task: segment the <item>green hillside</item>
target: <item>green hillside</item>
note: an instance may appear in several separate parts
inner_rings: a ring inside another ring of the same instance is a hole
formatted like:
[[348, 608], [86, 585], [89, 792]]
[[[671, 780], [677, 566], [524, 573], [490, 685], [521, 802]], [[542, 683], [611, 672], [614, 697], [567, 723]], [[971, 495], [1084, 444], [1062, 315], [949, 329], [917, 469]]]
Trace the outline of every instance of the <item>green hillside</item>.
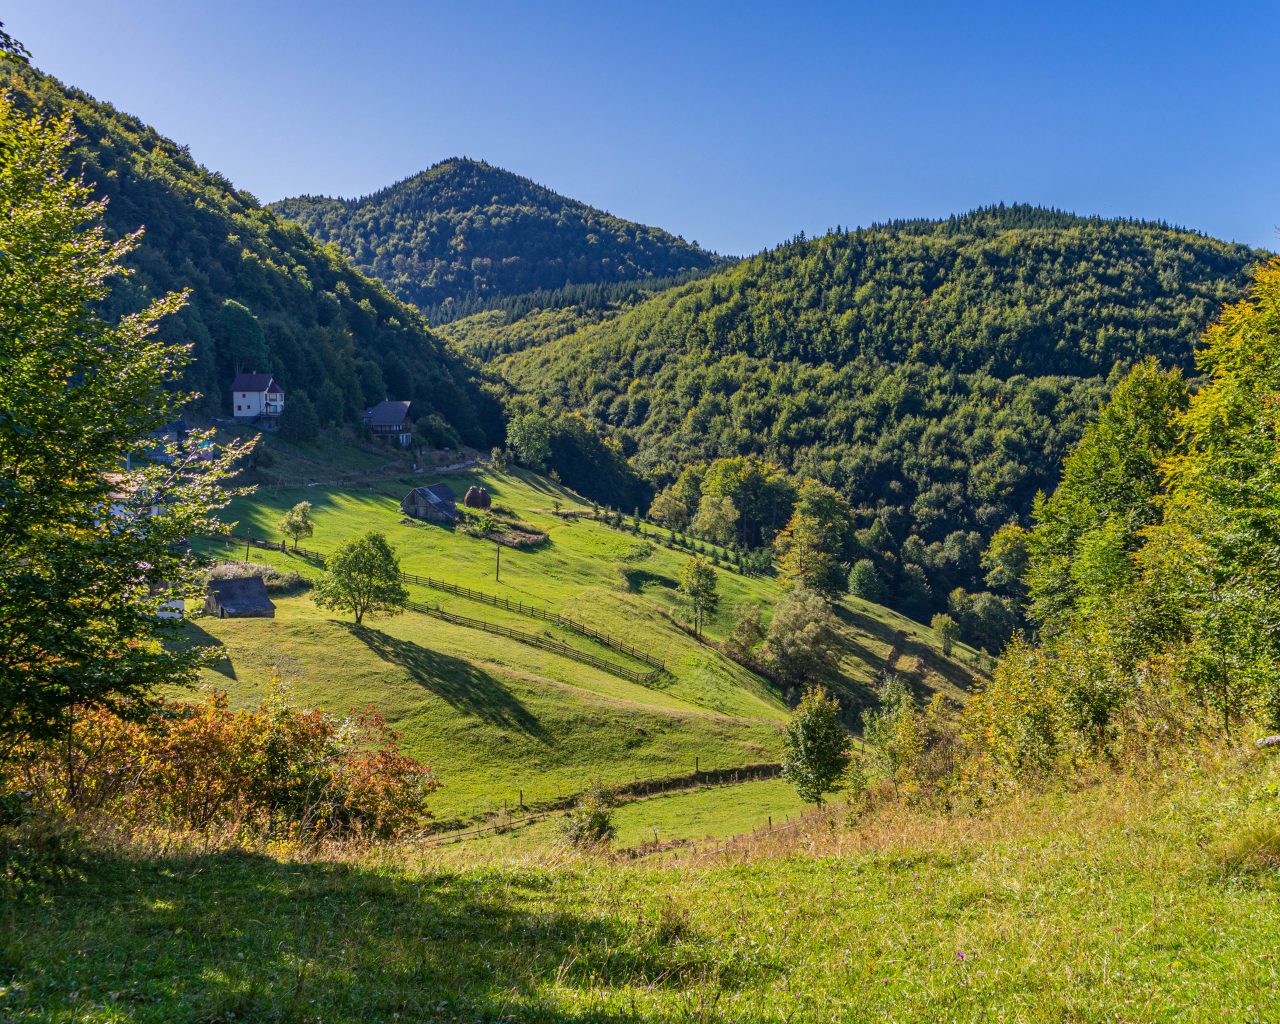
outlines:
[[999, 207], [940, 222], [910, 222], [796, 241], [603, 318], [541, 313], [526, 321], [502, 322], [494, 313], [455, 325], [453, 336], [460, 346], [490, 356], [510, 384], [555, 410], [575, 411], [619, 440], [635, 465], [661, 486], [693, 462], [748, 452], [761, 454], [800, 475], [816, 476], [843, 491], [862, 512], [864, 525], [880, 519], [890, 540], [867, 553], [887, 577], [890, 601], [905, 608], [912, 575], [922, 570], [930, 590], [924, 608], [942, 608], [953, 588], [983, 589], [979, 552], [995, 528], [1028, 512], [1035, 492], [1053, 487], [1062, 456], [1098, 406], [1112, 370], [1148, 355], [1186, 366], [1194, 340], [1224, 301], [1238, 296], [1257, 252], [1163, 225], [1081, 218], [1027, 207]]
[[203, 394], [199, 409], [212, 414], [230, 414], [228, 388], [237, 366], [272, 371], [289, 394], [307, 393], [323, 421], [351, 421], [366, 407], [390, 395], [413, 400], [420, 418], [435, 412], [470, 444], [485, 445], [501, 436], [501, 409], [472, 381], [469, 369], [428, 332], [424, 318], [353, 268], [341, 255], [313, 241], [293, 223], [261, 207], [255, 198], [193, 160], [186, 148], [111, 106], [22, 64], [0, 62], [0, 83], [21, 105], [51, 114], [69, 112], [81, 137], [73, 160], [108, 203], [105, 216], [108, 233], [119, 237], [143, 227], [146, 241], [129, 258], [134, 274], [114, 292], [111, 313], [132, 312], [157, 295], [190, 288], [188, 306], [165, 326], [172, 341], [194, 343], [196, 358], [187, 375], [188, 384]]
[[[555, 514], [590, 510], [576, 494], [531, 473], [480, 470], [441, 477], [459, 494], [472, 484], [485, 485], [496, 504], [550, 536], [548, 543], [528, 550], [503, 549], [500, 581], [495, 580], [495, 545], [448, 527], [402, 519], [398, 499], [432, 477], [405, 477], [357, 489], [264, 486], [255, 496], [236, 500], [227, 513], [240, 533], [277, 541], [276, 522], [297, 500], [311, 501], [317, 531], [308, 544], [322, 553], [369, 529], [383, 530], [400, 554], [402, 570], [557, 612], [660, 658], [668, 670], [651, 683], [637, 683], [563, 656], [415, 612], [354, 627], [335, 613], [320, 611], [306, 595], [278, 597], [275, 620], [199, 618], [191, 628], [197, 638], [222, 645], [224, 657], [206, 679], [241, 704], [257, 703], [274, 671], [294, 689], [297, 702], [342, 711], [374, 703], [404, 735], [407, 749], [432, 764], [444, 784], [431, 800], [438, 819], [469, 819], [507, 803], [540, 803], [578, 792], [595, 780], [618, 785], [645, 778], [693, 776], [695, 772], [777, 762], [788, 693], [680, 629], [676, 580], [687, 555], [588, 518]], [[956, 705], [984, 662], [965, 647], [943, 658], [931, 631], [875, 605], [849, 598], [837, 607], [841, 664], [830, 684], [844, 697], [851, 726], [882, 672], [898, 672], [924, 693], [941, 692]], [[560, 641], [578, 650], [639, 671], [648, 667], [559, 626], [440, 591], [412, 585], [412, 599], [450, 612]], [[772, 579], [746, 577], [726, 569], [719, 572], [720, 606], [706, 627], [709, 639], [724, 639], [742, 605], [756, 604], [766, 624], [782, 592]], [[250, 558], [313, 577], [319, 567], [301, 556], [255, 548]], [[304, 458], [308, 450], [271, 440], [283, 470]], [[208, 553], [243, 558], [245, 547], [219, 543]], [[756, 824], [757, 805], [743, 805], [749, 825]]]
[[360, 269], [385, 282], [397, 295], [431, 314], [433, 321], [452, 319], [478, 305], [507, 296], [560, 289], [570, 285], [607, 285], [630, 281], [667, 278], [715, 266], [721, 259], [665, 231], [624, 220], [560, 195], [519, 176], [480, 161], [453, 158], [370, 195], [355, 200], [308, 196], [282, 200], [272, 205], [273, 210], [300, 223], [315, 239], [336, 244]]

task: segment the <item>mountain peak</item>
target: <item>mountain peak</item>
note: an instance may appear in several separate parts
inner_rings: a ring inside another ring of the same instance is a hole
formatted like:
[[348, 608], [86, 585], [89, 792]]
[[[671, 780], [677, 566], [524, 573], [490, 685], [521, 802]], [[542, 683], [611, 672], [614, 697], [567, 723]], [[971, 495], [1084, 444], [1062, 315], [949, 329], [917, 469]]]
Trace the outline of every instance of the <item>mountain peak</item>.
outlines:
[[367, 196], [344, 200], [304, 196], [272, 203], [273, 210], [295, 221], [318, 240], [336, 243], [361, 269], [382, 280], [401, 297], [425, 310], [456, 311], [481, 302], [572, 285], [606, 284], [668, 278], [706, 269], [724, 261], [719, 257], [661, 229], [626, 220], [563, 195], [518, 174], [469, 157], [451, 157]]

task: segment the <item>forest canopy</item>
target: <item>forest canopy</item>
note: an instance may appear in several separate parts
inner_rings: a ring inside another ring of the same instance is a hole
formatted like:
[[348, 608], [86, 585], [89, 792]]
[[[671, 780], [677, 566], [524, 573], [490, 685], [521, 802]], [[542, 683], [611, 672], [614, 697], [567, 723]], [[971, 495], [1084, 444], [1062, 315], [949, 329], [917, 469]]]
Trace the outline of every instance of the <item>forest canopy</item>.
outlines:
[[452, 158], [367, 197], [349, 200], [312, 196], [280, 200], [272, 209], [298, 222], [318, 240], [335, 243], [360, 269], [385, 282], [399, 297], [418, 306], [435, 322], [450, 320], [504, 297], [577, 286], [609, 285], [638, 280], [668, 278], [722, 264], [722, 259], [664, 231], [625, 220], [560, 195], [529, 180], [480, 161]]
[[454, 333], [466, 347], [494, 353], [493, 369], [552, 412], [572, 411], [616, 438], [636, 467], [659, 491], [692, 465], [744, 454], [758, 455], [795, 476], [820, 479], [850, 499], [863, 532], [862, 577], [873, 567], [884, 600], [920, 618], [984, 587], [981, 553], [997, 528], [1028, 516], [1036, 493], [1053, 489], [1062, 457], [1108, 394], [1110, 376], [1147, 357], [1188, 369], [1194, 341], [1224, 303], [1240, 297], [1258, 252], [1162, 224], [1087, 218], [1027, 206], [1000, 206], [937, 222], [910, 221], [798, 240], [610, 314], [531, 313], [530, 329], [546, 340], [539, 344], [512, 345], [526, 320], [499, 323], [495, 312]]

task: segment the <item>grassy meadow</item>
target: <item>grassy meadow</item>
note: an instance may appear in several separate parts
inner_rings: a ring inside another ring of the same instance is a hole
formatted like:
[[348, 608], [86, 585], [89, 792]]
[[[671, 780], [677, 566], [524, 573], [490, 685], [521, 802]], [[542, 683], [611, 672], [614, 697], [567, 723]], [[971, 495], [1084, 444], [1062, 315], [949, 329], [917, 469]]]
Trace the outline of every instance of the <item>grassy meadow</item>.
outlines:
[[739, 1024], [794, 1022], [1266, 1022], [1280, 1017], [1280, 967], [1274, 938], [1280, 922], [1280, 758], [1252, 752], [1169, 763], [1158, 776], [1106, 778], [983, 810], [944, 812], [889, 805], [855, 819], [842, 806], [809, 832], [739, 845], [727, 853], [635, 861], [543, 851], [397, 848], [306, 858], [242, 852], [65, 856], [55, 872], [46, 854], [38, 881], [14, 887], [23, 865], [9, 865], [9, 898], [0, 902], [0, 1019], [17, 1022], [280, 1021], [284, 1022], [453, 1021], [559, 1022], [694, 1021]]
[[[197, 618], [189, 628], [194, 639], [221, 646], [221, 657], [206, 679], [241, 704], [257, 702], [274, 672], [293, 688], [296, 702], [342, 712], [372, 703], [403, 733], [406, 749], [432, 764], [443, 785], [433, 797], [433, 813], [443, 822], [472, 820], [490, 811], [559, 799], [596, 782], [613, 784], [777, 761], [789, 695], [680, 628], [670, 618], [681, 614], [675, 582], [687, 554], [592, 520], [555, 514], [590, 509], [577, 495], [534, 473], [480, 469], [439, 477], [414, 473], [357, 487], [264, 487], [227, 509], [238, 533], [278, 541], [277, 521], [296, 501], [311, 501], [316, 534], [303, 545], [324, 552], [371, 528], [385, 532], [407, 570], [560, 613], [661, 658], [668, 671], [644, 685], [541, 649], [417, 613], [369, 619], [359, 628], [337, 613], [318, 610], [306, 593], [278, 598], [275, 620]], [[869, 697], [871, 684], [884, 669], [902, 673], [923, 691], [940, 691], [959, 701], [980, 661], [965, 647], [944, 659], [929, 629], [878, 606], [848, 598], [838, 607], [843, 648], [839, 688], [852, 716]], [[398, 502], [411, 487], [444, 479], [460, 496], [473, 483], [487, 487], [496, 505], [548, 534], [549, 542], [533, 549], [501, 551], [501, 578], [495, 579], [495, 545], [446, 526], [403, 520]], [[562, 627], [442, 592], [413, 586], [413, 600], [555, 640], [626, 667], [644, 670], [647, 666]], [[720, 605], [705, 629], [713, 640], [728, 634], [739, 606], [754, 602], [767, 618], [781, 595], [775, 581], [719, 571]], [[254, 548], [249, 558], [314, 577], [319, 566], [298, 555]], [[750, 829], [771, 812], [744, 788], [736, 816]], [[273, 439], [277, 466], [294, 473], [305, 456]], [[204, 545], [204, 552], [243, 558], [244, 546]], [[635, 823], [637, 836], [672, 824], [662, 819]]]

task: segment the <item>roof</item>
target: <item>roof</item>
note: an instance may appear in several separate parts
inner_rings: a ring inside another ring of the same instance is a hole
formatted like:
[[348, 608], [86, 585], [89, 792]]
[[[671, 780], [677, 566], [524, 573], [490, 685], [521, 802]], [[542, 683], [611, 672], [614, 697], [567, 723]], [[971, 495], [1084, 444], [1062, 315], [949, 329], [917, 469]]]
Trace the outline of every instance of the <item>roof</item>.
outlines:
[[274, 603], [269, 599], [264, 582], [260, 576], [245, 577], [210, 581], [208, 587], [210, 595], [214, 597], [218, 605], [229, 613], [238, 613], [274, 609]]
[[453, 491], [445, 484], [437, 484], [429, 486], [422, 486], [414, 488], [402, 503], [402, 509], [417, 499], [425, 502], [451, 518], [457, 519], [459, 514], [456, 505], [457, 498]]
[[259, 392], [284, 393], [270, 373], [244, 372], [237, 374], [230, 389], [234, 392]]
[[184, 420], [178, 419], [149, 432], [148, 437], [163, 439], [171, 436], [179, 440], [183, 439], [190, 429], [189, 424]]
[[456, 495], [447, 484], [442, 483], [432, 485], [419, 488], [420, 491], [424, 492], [437, 500], [449, 503], [456, 503], [457, 499]]
[[372, 427], [393, 427], [400, 426], [408, 417], [411, 402], [399, 400], [385, 400], [367, 411], [365, 416]]

